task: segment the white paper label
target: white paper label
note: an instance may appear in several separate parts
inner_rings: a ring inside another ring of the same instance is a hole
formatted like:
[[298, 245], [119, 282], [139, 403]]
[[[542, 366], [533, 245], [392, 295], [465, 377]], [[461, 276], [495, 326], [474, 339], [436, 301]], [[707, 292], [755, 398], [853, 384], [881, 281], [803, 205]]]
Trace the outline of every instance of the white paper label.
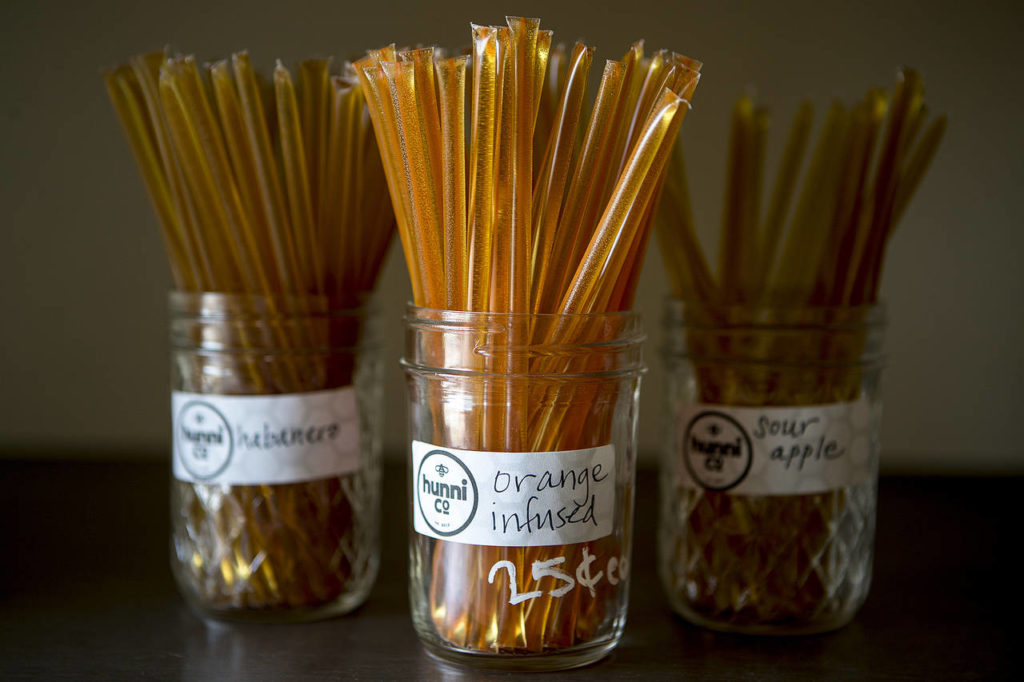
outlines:
[[864, 398], [854, 402], [792, 407], [739, 407], [703, 404], [687, 404], [680, 415], [681, 435], [680, 447], [683, 466], [679, 467], [683, 486], [735, 494], [760, 495], [807, 494], [828, 491], [864, 482], [876, 475], [877, 465], [877, 422], [880, 415], [880, 404], [873, 409]]
[[575, 544], [599, 539], [612, 533], [616, 491], [614, 446], [610, 445], [571, 451], [514, 453], [470, 451], [442, 447], [419, 441], [412, 441], [414, 528], [418, 533], [439, 539], [476, 545], [518, 547]]
[[325, 478], [355, 471], [360, 468], [360, 434], [354, 386], [297, 394], [248, 396], [200, 394], [176, 391], [172, 393], [173, 444], [173, 474], [178, 480], [213, 484], [248, 485], [291, 483]]

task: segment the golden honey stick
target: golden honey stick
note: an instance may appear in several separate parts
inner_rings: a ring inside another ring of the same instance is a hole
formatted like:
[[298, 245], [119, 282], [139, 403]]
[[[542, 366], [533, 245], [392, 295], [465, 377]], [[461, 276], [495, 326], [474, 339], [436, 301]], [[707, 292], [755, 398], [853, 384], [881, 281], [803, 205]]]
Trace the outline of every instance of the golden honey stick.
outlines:
[[[554, 233], [561, 238], [554, 239], [553, 252], [542, 261], [550, 264], [548, 269], [541, 269], [535, 311], [540, 312], [555, 311], [571, 275], [570, 265], [579, 261], [577, 249], [582, 249], [581, 243], [589, 243], [589, 237], [580, 218], [589, 184], [596, 176], [597, 156], [610, 129], [608, 123], [611, 107], [621, 81], [621, 64], [609, 60], [606, 65], [580, 150], [574, 154], [574, 161], [566, 186], [562, 210]], [[570, 267], [557, 267], [567, 262]], [[539, 235], [538, 240], [546, 240], [545, 236]]]
[[[549, 87], [558, 87], [565, 92], [553, 113], [553, 119], [548, 128], [548, 141], [536, 180], [533, 211], [533, 252], [531, 262], [531, 281], [536, 283], [532, 292], [533, 312], [539, 312], [542, 304], [551, 302], [541, 300], [541, 293], [544, 289], [543, 283], [550, 276], [548, 270], [561, 264], [552, 262], [549, 256], [552, 250], [573, 150], [577, 143], [577, 137], [586, 83], [594, 50], [577, 42], [570, 57], [562, 89], [558, 80], [550, 83]], [[549, 94], [545, 89], [546, 97], [553, 98], [558, 96]]]
[[[171, 271], [176, 287], [183, 289], [196, 287], [194, 256], [187, 246], [187, 238], [174, 207], [170, 188], [163, 175], [159, 155], [148, 135], [143, 132], [146, 127], [144, 116], [128, 79], [135, 79], [130, 73], [108, 72], [105, 76], [108, 92], [122, 125], [125, 130], [159, 220], [166, 249], [171, 256]], [[182, 262], [187, 262], [190, 267], [182, 268]]]
[[[652, 189], [653, 193], [639, 217], [645, 227], [640, 232], [640, 237], [632, 241], [626, 261], [622, 269], [625, 275], [617, 280], [617, 285], [607, 305], [610, 310], [628, 310], [632, 307], [649, 241], [651, 232], [648, 227], [652, 222], [655, 210], [664, 187], [665, 173], [662, 164], [658, 173], [658, 182]], [[660, 81], [684, 100], [685, 109], [677, 114], [680, 118], [685, 115], [700, 77], [701, 62], [671, 52], [672, 66]], [[645, 99], [641, 106], [647, 108], [650, 100], [645, 94]], [[649, 91], [647, 83], [652, 80], [649, 71], [644, 93]]]

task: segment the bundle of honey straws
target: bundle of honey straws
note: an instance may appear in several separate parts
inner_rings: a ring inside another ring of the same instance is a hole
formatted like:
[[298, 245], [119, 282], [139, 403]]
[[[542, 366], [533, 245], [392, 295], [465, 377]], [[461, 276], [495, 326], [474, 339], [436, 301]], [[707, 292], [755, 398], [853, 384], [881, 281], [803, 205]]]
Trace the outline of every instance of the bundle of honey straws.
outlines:
[[668, 380], [659, 549], [662, 580], [674, 608], [691, 621], [717, 629], [767, 634], [820, 632], [846, 624], [864, 601], [870, 584], [878, 467], [883, 314], [878, 297], [886, 246], [937, 150], [947, 123], [943, 116], [928, 121], [920, 76], [904, 68], [891, 95], [875, 88], [849, 109], [837, 100], [830, 106], [800, 187], [801, 166], [810, 137], [813, 110], [808, 102], [798, 109], [780, 160], [773, 191], [762, 207], [769, 114], [746, 95], [737, 101], [733, 114], [717, 271], [712, 273], [696, 235], [681, 146], [675, 150], [658, 219], [659, 237], [674, 296], [666, 317]]
[[[589, 118], [583, 113], [586, 85], [594, 50], [578, 42], [570, 49], [552, 46], [552, 32], [540, 29], [538, 20], [512, 17], [506, 26], [472, 26], [472, 55], [446, 57], [439, 49], [377, 50], [356, 64], [378, 138], [416, 303], [407, 315], [407, 351], [415, 470], [417, 438], [433, 456], [448, 458], [429, 468], [442, 476], [464, 465], [463, 485], [477, 474], [473, 489], [435, 504], [461, 504], [464, 495], [487, 497], [480, 471], [500, 461], [519, 466], [591, 455], [610, 443], [615, 448], [614, 525], [590, 542], [552, 542], [544, 546], [459, 539], [456, 529], [434, 532], [419, 524], [411, 540], [413, 618], [419, 634], [434, 654], [448, 657], [533, 659], [538, 667], [567, 667], [599, 657], [617, 641], [624, 619], [631, 516], [640, 333], [631, 308], [666, 163], [699, 77], [700, 63], [664, 50], [645, 58], [641, 43], [634, 44], [620, 61], [607, 61]], [[601, 379], [619, 348], [629, 348], [629, 381]], [[417, 479], [413, 489], [415, 522], [432, 514]]]
[[393, 234], [393, 218], [382, 168], [362, 95], [349, 65], [334, 75], [328, 58], [302, 61], [296, 88], [290, 71], [279, 62], [268, 84], [243, 52], [200, 68], [193, 59], [158, 52], [137, 57], [105, 73], [106, 87], [133, 151], [158, 216], [172, 272], [171, 321], [175, 480], [172, 485], [172, 567], [184, 595], [201, 613], [232, 618], [303, 619], [351, 610], [367, 596], [376, 572], [379, 481], [379, 372], [365, 306]]

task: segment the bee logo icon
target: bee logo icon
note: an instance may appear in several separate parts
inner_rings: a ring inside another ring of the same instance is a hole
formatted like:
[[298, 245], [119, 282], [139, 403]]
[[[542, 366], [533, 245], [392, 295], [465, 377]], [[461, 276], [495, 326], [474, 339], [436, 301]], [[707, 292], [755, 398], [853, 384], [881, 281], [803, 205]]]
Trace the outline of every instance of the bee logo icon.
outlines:
[[447, 466], [442, 463], [440, 463], [435, 466], [435, 470], [440, 477], [442, 478], [448, 473], [449, 469]]

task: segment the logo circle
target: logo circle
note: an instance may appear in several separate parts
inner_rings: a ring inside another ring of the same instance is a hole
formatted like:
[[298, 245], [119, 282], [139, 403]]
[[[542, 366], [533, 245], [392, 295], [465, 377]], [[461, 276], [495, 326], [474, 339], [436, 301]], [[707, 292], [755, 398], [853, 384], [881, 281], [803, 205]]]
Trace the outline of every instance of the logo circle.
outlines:
[[436, 449], [427, 453], [420, 462], [415, 481], [419, 512], [429, 528], [440, 537], [450, 537], [458, 534], [469, 526], [476, 514], [479, 499], [477, 484], [468, 467], [458, 457], [444, 450]]
[[178, 412], [174, 433], [175, 449], [184, 468], [196, 479], [203, 480], [214, 478], [223, 472], [230, 462], [233, 452], [233, 435], [227, 420], [220, 411], [211, 404], [203, 401], [188, 401]]
[[750, 438], [739, 422], [725, 413], [714, 411], [703, 411], [691, 419], [684, 433], [682, 447], [685, 464], [692, 478], [705, 489], [715, 491], [726, 491], [738, 485], [747, 475], [751, 469], [753, 451]]

